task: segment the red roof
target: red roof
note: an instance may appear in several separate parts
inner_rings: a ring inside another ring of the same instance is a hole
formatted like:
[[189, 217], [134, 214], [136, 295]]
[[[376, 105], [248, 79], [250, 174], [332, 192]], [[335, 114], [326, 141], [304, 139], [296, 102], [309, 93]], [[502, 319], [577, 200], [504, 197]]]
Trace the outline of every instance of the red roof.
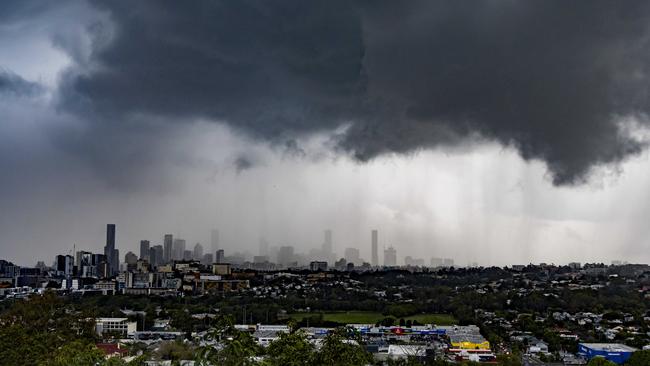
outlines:
[[125, 349], [121, 349], [117, 343], [99, 343], [95, 345], [99, 349], [106, 355], [112, 355], [116, 354], [125, 355], [129, 352]]

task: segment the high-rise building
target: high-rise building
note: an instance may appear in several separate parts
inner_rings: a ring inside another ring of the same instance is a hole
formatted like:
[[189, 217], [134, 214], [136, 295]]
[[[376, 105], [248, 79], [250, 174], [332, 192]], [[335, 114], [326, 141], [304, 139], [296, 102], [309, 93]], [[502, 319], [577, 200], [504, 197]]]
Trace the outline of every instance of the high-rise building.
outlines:
[[173, 257], [173, 235], [171, 234], [165, 234], [164, 237], [163, 246], [164, 244], [163, 253], [163, 259], [164, 263], [168, 263], [172, 261]]
[[398, 265], [397, 264], [397, 260], [396, 251], [392, 246], [384, 250], [384, 265], [390, 267]]
[[224, 251], [223, 249], [219, 249], [216, 251], [215, 262], [215, 263], [219, 263], [218, 264], [226, 262], [225, 261], [225, 256]]
[[191, 250], [184, 250], [182, 259], [185, 261], [191, 261], [193, 258], [193, 251]]
[[150, 257], [150, 242], [147, 240], [141, 240], [140, 243], [140, 259], [146, 260], [148, 261]]
[[219, 244], [220, 239], [219, 230], [215, 229], [214, 228], [211, 232], [211, 252], [216, 252], [219, 248], [220, 242]]
[[151, 265], [156, 267], [161, 265], [165, 263], [164, 260], [164, 250], [162, 245], [156, 245], [152, 247], [151, 246], [150, 251], [149, 262]]
[[184, 257], [184, 253], [186, 249], [186, 241], [183, 239], [177, 238], [179, 239], [174, 239], [173, 244], [173, 254], [172, 259], [175, 260], [182, 260]]
[[262, 256], [268, 256], [269, 254], [269, 244], [267, 240], [266, 239], [262, 237], [261, 239], [260, 237], [259, 248], [259, 255]]
[[74, 258], [70, 255], [57, 255], [55, 261], [56, 265], [56, 269], [59, 275], [65, 276], [67, 277], [72, 276], [73, 272]]
[[344, 253], [344, 257], [348, 263], [353, 263], [357, 265], [361, 265], [362, 263], [361, 262], [359, 249], [355, 248], [346, 248]]
[[77, 251], [76, 256], [75, 266], [77, 269], [77, 275], [81, 277], [91, 277], [96, 276], [96, 264], [94, 261], [94, 254], [90, 252], [82, 251]]
[[115, 273], [119, 272], [119, 252], [115, 247], [115, 241], [116, 229], [115, 224], [107, 224], [106, 239], [106, 245], [104, 248], [104, 254], [109, 267], [109, 276]]
[[294, 254], [294, 247], [292, 246], [283, 246], [279, 248], [277, 262], [278, 260], [278, 263], [284, 266], [288, 266], [293, 262], [295, 257]]
[[212, 253], [205, 253], [201, 261], [202, 264], [205, 265], [209, 265], [213, 263], [214, 263], [214, 257]]
[[332, 238], [332, 230], [328, 229], [324, 231], [324, 241], [321, 248], [322, 254], [321, 256], [323, 260], [330, 262], [334, 261], [333, 245]]
[[443, 266], [446, 267], [453, 267], [454, 265], [454, 260], [451, 258], [444, 258], [443, 261]]
[[198, 261], [202, 260], [203, 254], [203, 246], [199, 243], [197, 242], [194, 247], [193, 252], [193, 259]]
[[125, 261], [127, 268], [128, 271], [132, 271], [135, 270], [138, 259], [138, 257], [132, 252], [130, 251], [126, 253], [125, 257]]
[[378, 252], [378, 231], [376, 230], [372, 230], [371, 235], [371, 262], [372, 266], [377, 266], [379, 265]]
[[442, 267], [443, 263], [443, 262], [442, 258], [437, 257], [433, 257], [430, 261], [430, 266], [434, 268], [437, 268]]

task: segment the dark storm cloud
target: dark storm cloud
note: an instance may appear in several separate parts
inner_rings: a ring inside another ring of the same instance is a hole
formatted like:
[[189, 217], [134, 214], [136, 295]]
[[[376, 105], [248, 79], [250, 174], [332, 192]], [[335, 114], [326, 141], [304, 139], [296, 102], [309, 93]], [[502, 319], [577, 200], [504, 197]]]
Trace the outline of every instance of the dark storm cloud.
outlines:
[[43, 91], [42, 87], [39, 84], [28, 81], [9, 71], [0, 69], [0, 95], [29, 96], [37, 95]]
[[582, 182], [594, 165], [615, 163], [644, 149], [644, 144], [620, 133], [617, 121], [622, 117], [643, 117], [647, 114], [650, 5], [642, 1], [537, 2], [507, 1], [462, 2], [452, 1], [374, 2], [330, 1], [253, 1], [133, 2], [97, 2], [96, 7], [110, 14], [111, 30], [96, 26], [93, 31], [110, 33], [111, 40], [95, 47], [88, 62], [67, 71], [61, 91], [62, 106], [105, 123], [117, 124], [131, 115], [151, 114], [183, 120], [199, 117], [221, 120], [256, 137], [282, 143], [300, 134], [330, 130], [342, 124], [350, 125], [338, 145], [362, 161], [389, 152], [403, 153], [443, 145], [455, 144], [477, 134], [516, 148], [524, 158], [545, 160], [556, 184]]

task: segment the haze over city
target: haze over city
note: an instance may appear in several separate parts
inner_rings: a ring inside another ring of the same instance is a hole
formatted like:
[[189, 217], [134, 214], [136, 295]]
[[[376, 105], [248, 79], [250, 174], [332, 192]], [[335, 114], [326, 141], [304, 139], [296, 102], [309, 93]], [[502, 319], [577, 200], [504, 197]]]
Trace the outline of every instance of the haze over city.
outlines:
[[0, 246], [1, 257], [26, 266], [77, 249], [100, 252], [106, 243], [106, 224], [117, 224], [116, 245], [120, 252], [137, 251], [141, 239], [160, 246], [166, 233], [209, 247], [211, 230], [219, 229], [221, 246], [228, 252], [258, 253], [261, 237], [275, 247], [290, 245], [305, 253], [322, 245], [324, 229], [332, 229], [334, 250], [340, 258], [347, 247], [360, 248], [362, 258], [370, 260], [371, 229], [380, 230], [379, 247], [395, 247], [401, 264], [405, 256], [453, 258], [458, 264], [505, 265], [509, 264], [628, 261], [650, 263], [650, 173], [648, 155], [648, 3], [602, 3], [554, 12], [552, 2], [496, 2], [470, 3], [414, 1], [409, 3], [330, 1], [310, 6], [280, 1], [276, 7], [254, 2], [42, 2], [4, 1], [0, 7]]

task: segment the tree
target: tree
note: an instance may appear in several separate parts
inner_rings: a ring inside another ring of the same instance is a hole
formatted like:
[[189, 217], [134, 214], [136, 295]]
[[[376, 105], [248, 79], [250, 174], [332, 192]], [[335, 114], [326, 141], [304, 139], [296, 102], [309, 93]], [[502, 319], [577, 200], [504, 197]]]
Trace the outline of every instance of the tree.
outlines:
[[266, 350], [268, 364], [281, 366], [283, 365], [292, 366], [313, 365], [315, 348], [306, 338], [303, 332], [298, 331], [290, 333], [282, 333], [277, 340], [273, 341]]
[[374, 357], [364, 349], [360, 344], [360, 338], [358, 335], [350, 334], [347, 328], [338, 328], [325, 337], [322, 347], [316, 355], [316, 360], [315, 364], [320, 365], [339, 365], [343, 366], [352, 365], [364, 365], [372, 363]]
[[[71, 347], [85, 347], [95, 342], [94, 322], [93, 317], [83, 312], [76, 312], [67, 306], [52, 292], [47, 292], [42, 296], [32, 296], [28, 300], [17, 302], [0, 317], [0, 359], [4, 363], [14, 365], [24, 364], [35, 365], [52, 363], [55, 359], [51, 356], [59, 352], [67, 352], [61, 355], [68, 355], [72, 353]], [[67, 344], [68, 348], [61, 348]], [[79, 342], [71, 345], [75, 341]]]
[[630, 366], [641, 366], [650, 365], [650, 350], [642, 350], [644, 351], [640, 351], [634, 352], [625, 364], [625, 365]]
[[587, 366], [617, 366], [616, 363], [609, 361], [602, 357], [593, 357], [587, 364]]
[[47, 366], [77, 366], [94, 365], [98, 364], [104, 360], [104, 356], [102, 352], [92, 344], [83, 342], [77, 340], [62, 346], [54, 352], [49, 361], [44, 362], [42, 365]]

